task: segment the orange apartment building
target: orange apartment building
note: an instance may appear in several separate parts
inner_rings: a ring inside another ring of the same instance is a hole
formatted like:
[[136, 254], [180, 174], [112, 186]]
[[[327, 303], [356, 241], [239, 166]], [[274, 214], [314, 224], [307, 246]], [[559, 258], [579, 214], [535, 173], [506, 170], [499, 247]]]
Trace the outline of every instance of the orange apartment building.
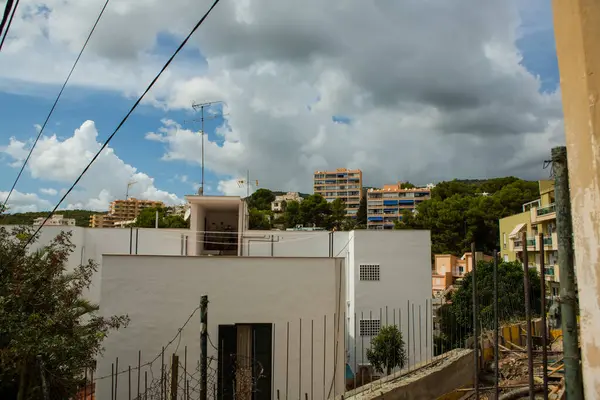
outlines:
[[126, 200], [116, 200], [110, 203], [109, 214], [95, 214], [90, 217], [90, 226], [96, 228], [113, 228], [117, 222], [130, 221], [135, 220], [142, 210], [146, 208], [157, 207], [164, 207], [164, 203], [160, 201], [144, 200], [134, 198], [130, 198]]
[[338, 198], [342, 199], [346, 206], [346, 214], [351, 217], [356, 217], [363, 192], [363, 186], [362, 171], [359, 169], [352, 170], [350, 169], [340, 168], [333, 171], [315, 171], [313, 180], [314, 194], [321, 194], [329, 203]]
[[[464, 276], [466, 274], [472, 270], [473, 257], [471, 252], [467, 252], [461, 257], [449, 254], [438, 254], [434, 255], [434, 264], [432, 272], [432, 284], [433, 296], [436, 297], [443, 293], [447, 289], [454, 284], [460, 282]], [[477, 260], [489, 261], [494, 260], [492, 256], [485, 255], [481, 252], [476, 253]]]
[[402, 214], [405, 210], [414, 210], [421, 202], [429, 199], [433, 185], [428, 187], [416, 188], [403, 188], [401, 182], [394, 184], [386, 184], [382, 189], [372, 188], [367, 190], [367, 229], [393, 229], [395, 221], [401, 220]]

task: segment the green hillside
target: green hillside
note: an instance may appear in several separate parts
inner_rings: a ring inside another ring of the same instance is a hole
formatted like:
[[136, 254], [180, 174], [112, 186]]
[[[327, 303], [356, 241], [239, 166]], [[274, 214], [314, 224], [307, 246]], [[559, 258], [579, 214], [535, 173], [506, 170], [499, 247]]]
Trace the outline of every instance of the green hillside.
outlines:
[[[8, 213], [0, 216], [0, 225], [31, 225], [35, 218], [48, 216], [49, 211], [43, 211], [39, 212], [14, 213], [12, 214]], [[106, 212], [99, 212], [87, 210], [65, 210], [63, 211], [57, 211], [57, 214], [63, 215], [66, 218], [74, 218], [76, 221], [76, 226], [86, 227], [89, 226], [89, 220], [91, 215], [96, 214], [106, 214]]]

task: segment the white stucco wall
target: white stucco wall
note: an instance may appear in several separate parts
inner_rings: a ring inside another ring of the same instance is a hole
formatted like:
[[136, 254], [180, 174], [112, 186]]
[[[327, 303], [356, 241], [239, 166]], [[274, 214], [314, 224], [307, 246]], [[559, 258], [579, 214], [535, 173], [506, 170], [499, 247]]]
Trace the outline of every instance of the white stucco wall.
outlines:
[[[405, 343], [410, 346], [410, 358], [409, 362], [411, 366], [431, 357], [432, 351], [431, 315], [429, 299], [431, 295], [431, 249], [430, 232], [422, 230], [359, 230], [350, 232], [335, 232], [333, 242], [333, 255], [345, 258], [346, 273], [346, 304], [345, 311], [347, 348], [350, 366], [355, 370], [355, 364], [368, 363], [366, 351], [369, 347], [371, 337], [359, 337], [361, 313], [364, 319], [381, 319], [382, 326], [386, 324], [386, 307], [388, 324], [396, 324], [402, 331]], [[330, 256], [330, 232], [274, 231], [249, 231], [244, 233], [244, 255], [257, 256], [286, 256], [297, 257]], [[360, 281], [360, 264], [379, 264], [381, 276], [380, 281]], [[415, 308], [415, 321], [413, 330], [412, 313], [413, 303]], [[356, 313], [356, 336], [354, 332]], [[419, 305], [421, 321], [419, 325]]]
[[[369, 347], [370, 337], [361, 338], [359, 333], [361, 314], [363, 319], [381, 319], [381, 326], [386, 325], [386, 307], [387, 309], [387, 325], [395, 323], [401, 330], [405, 342], [410, 349], [409, 365], [417, 364], [431, 356], [431, 313], [425, 309], [430, 306], [429, 300], [431, 295], [431, 251], [430, 232], [423, 230], [394, 230], [390, 231], [368, 230], [356, 230], [354, 234], [352, 253], [353, 271], [348, 281], [353, 281], [352, 287], [354, 292], [350, 294], [349, 299], [354, 306], [350, 319], [349, 330], [350, 349], [354, 347], [352, 342], [356, 341], [356, 361], [352, 356], [355, 352], [351, 351], [351, 364], [367, 362], [366, 351]], [[360, 281], [360, 264], [378, 264], [380, 268], [380, 281]], [[357, 319], [355, 336], [354, 329], [354, 312]], [[421, 322], [419, 325], [419, 304], [421, 312]], [[413, 304], [415, 314], [413, 323], [412, 314]]]
[[100, 303], [100, 274], [102, 267], [102, 255], [107, 253], [118, 254], [126, 254], [135, 253], [149, 255], [180, 255], [184, 251], [190, 248], [192, 240], [190, 230], [184, 229], [121, 228], [96, 228], [53, 226], [44, 226], [40, 232], [40, 239], [30, 247], [32, 251], [46, 245], [62, 231], [68, 231], [72, 232], [71, 242], [77, 247], [68, 259], [67, 270], [72, 271], [83, 262], [92, 259], [98, 264], [98, 272], [93, 276], [91, 286], [85, 295], [91, 302]]
[[[112, 363], [119, 357], [119, 370], [138, 364], [138, 350], [142, 350], [142, 364], [153, 359], [177, 333], [178, 329], [198, 305], [201, 295], [209, 295], [208, 331], [213, 344], [218, 344], [218, 325], [223, 324], [246, 323], [275, 323], [273, 398], [279, 389], [281, 399], [286, 398], [286, 386], [290, 398], [297, 398], [299, 393], [311, 393], [312, 382], [314, 399], [323, 399], [323, 375], [327, 394], [331, 385], [338, 393], [342, 393], [344, 372], [344, 333], [342, 317], [345, 297], [344, 267], [342, 259], [329, 258], [227, 257], [166, 257], [105, 255], [103, 259], [101, 301], [102, 315], [128, 314], [132, 320], [128, 328], [111, 334], [104, 344], [106, 349], [98, 364], [97, 376], [110, 375]], [[199, 350], [199, 312], [181, 333], [181, 337], [165, 350], [167, 359], [176, 351], [182, 361], [186, 345], [189, 366], [197, 364]], [[110, 398], [111, 379], [98, 381], [98, 399]], [[127, 394], [127, 374], [120, 377], [119, 391], [123, 397]], [[160, 370], [160, 359], [153, 364], [154, 377]], [[209, 344], [209, 356], [217, 357], [217, 351]], [[338, 345], [337, 363], [333, 363], [336, 340]], [[337, 378], [334, 386], [332, 378], [335, 369]], [[323, 334], [325, 321], [327, 325], [327, 334]], [[300, 336], [300, 319], [302, 319], [302, 332]], [[325, 372], [322, 364], [325, 355]]]

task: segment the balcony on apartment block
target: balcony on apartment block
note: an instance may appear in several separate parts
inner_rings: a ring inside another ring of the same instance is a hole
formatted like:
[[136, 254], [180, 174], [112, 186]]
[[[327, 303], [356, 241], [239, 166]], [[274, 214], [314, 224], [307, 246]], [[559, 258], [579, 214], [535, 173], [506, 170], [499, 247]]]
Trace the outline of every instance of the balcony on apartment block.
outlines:
[[547, 206], [537, 208], [533, 206], [530, 211], [531, 213], [531, 222], [535, 224], [540, 222], [552, 220], [556, 219], [556, 208], [554, 203]]
[[[558, 243], [556, 231], [552, 234], [544, 235], [543, 240], [544, 251], [558, 251]], [[540, 244], [537, 236], [528, 236], [526, 240], [527, 251], [540, 251]], [[521, 237], [517, 237], [512, 239], [512, 251], [519, 252], [523, 251], [523, 245]]]

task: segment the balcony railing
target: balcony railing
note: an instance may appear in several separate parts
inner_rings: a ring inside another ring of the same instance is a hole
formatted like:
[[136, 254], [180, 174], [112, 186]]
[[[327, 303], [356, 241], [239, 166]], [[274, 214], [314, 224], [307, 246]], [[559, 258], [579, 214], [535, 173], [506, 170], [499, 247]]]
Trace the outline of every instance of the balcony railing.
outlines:
[[552, 240], [552, 236], [545, 236], [543, 240], [544, 247], [545, 246], [552, 246], [553, 242]]
[[536, 246], [536, 238], [527, 238], [527, 246]]
[[537, 215], [540, 216], [551, 214], [556, 212], [555, 204], [551, 204], [548, 206], [537, 209]]

